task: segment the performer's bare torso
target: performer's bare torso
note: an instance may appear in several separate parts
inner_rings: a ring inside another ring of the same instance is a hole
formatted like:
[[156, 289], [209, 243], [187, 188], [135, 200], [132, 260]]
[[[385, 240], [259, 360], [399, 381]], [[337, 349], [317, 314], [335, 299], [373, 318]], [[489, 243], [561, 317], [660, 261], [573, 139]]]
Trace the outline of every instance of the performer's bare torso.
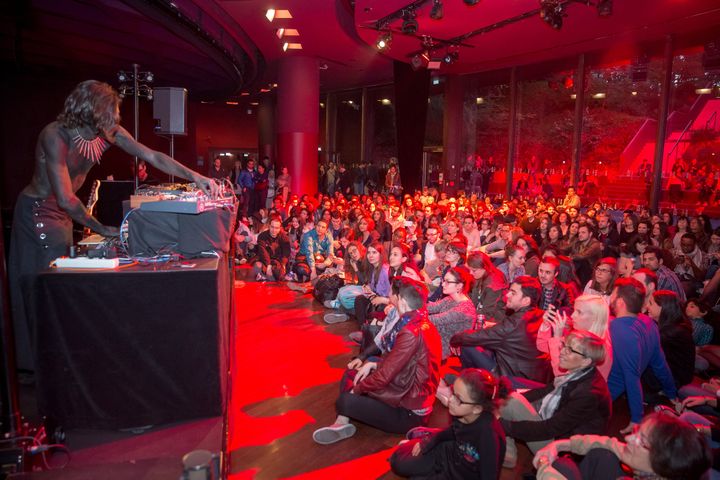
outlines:
[[66, 150], [65, 161], [72, 187], [72, 192], [75, 193], [83, 184], [88, 173], [94, 164], [91, 160], [84, 157], [75, 146], [72, 139], [73, 134], [57, 122], [53, 122], [45, 127], [38, 137], [35, 152], [35, 170], [31, 183], [22, 191], [26, 195], [37, 198], [47, 198], [53, 194], [48, 171], [46, 147], [47, 140], [53, 137], [59, 137]]

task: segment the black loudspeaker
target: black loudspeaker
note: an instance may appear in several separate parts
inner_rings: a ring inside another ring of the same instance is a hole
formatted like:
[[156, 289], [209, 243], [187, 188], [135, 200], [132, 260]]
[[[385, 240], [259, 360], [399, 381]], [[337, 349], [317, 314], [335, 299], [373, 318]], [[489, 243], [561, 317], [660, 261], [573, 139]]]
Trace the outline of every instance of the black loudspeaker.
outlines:
[[187, 89], [176, 87], [157, 87], [153, 89], [153, 117], [157, 123], [154, 131], [159, 134], [176, 135], [187, 135], [187, 115], [186, 111], [187, 99]]

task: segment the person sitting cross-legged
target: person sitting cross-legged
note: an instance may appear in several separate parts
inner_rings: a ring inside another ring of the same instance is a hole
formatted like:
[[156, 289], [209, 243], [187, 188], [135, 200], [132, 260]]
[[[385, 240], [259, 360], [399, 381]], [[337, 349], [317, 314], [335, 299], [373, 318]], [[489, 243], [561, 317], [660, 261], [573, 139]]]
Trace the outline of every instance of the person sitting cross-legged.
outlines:
[[516, 440], [525, 441], [533, 454], [556, 438], [567, 438], [575, 434], [602, 434], [606, 433], [611, 412], [611, 401], [606, 381], [597, 368], [605, 359], [605, 340], [590, 332], [578, 330], [572, 332], [565, 337], [560, 353], [559, 365], [564, 373], [556, 378], [554, 382], [543, 387], [530, 390], [522, 394], [514, 392], [501, 410], [501, 423], [507, 436], [507, 450], [504, 467], [513, 468], [517, 460]]
[[497, 419], [497, 412], [502, 401], [508, 396], [509, 384], [505, 378], [496, 379], [489, 371], [478, 369], [465, 369], [455, 381], [448, 406], [450, 415], [453, 417], [452, 424], [443, 430], [419, 427], [407, 433], [411, 440], [400, 445], [390, 459], [391, 467], [395, 474], [413, 478], [440, 478], [496, 480], [500, 474], [505, 448], [505, 435]]
[[378, 361], [368, 361], [356, 369], [348, 369], [341, 380], [339, 397], [336, 402], [337, 417], [332, 425], [318, 429], [313, 434], [314, 441], [320, 444], [332, 444], [354, 435], [356, 428], [349, 420], [354, 419], [389, 433], [405, 433], [412, 428], [427, 425], [439, 381], [439, 370], [441, 358], [441, 341], [437, 330], [429, 321], [426, 309], [427, 289], [422, 283], [401, 276], [392, 283], [392, 294], [400, 317], [387, 338], [387, 353]]

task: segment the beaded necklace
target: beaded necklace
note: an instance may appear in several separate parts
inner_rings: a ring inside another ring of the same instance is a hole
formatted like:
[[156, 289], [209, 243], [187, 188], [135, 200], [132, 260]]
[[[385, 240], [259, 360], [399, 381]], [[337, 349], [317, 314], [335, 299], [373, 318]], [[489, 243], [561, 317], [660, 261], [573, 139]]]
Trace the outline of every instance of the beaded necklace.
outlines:
[[101, 157], [106, 147], [106, 143], [104, 139], [98, 136], [91, 140], [84, 139], [80, 134], [78, 128], [75, 129], [76, 134], [72, 139], [75, 145], [82, 156], [94, 163], [99, 163]]

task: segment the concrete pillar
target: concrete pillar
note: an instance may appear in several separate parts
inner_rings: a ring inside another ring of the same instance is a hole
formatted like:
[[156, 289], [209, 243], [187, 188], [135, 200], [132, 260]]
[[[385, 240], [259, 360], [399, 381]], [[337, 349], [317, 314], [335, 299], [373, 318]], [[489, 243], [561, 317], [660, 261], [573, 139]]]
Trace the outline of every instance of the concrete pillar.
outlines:
[[268, 93], [261, 96], [259, 101], [257, 118], [258, 126], [258, 161], [266, 156], [270, 157], [271, 161], [277, 164], [276, 151], [275, 104], [275, 97]]
[[460, 172], [466, 161], [463, 148], [464, 128], [464, 123], [463, 119], [465, 87], [464, 77], [457, 75], [448, 75], [446, 79], [444, 97], [443, 144], [442, 171], [446, 173], [445, 183], [448, 187], [452, 181], [454, 186], [448, 188], [451, 193], [460, 185]]

